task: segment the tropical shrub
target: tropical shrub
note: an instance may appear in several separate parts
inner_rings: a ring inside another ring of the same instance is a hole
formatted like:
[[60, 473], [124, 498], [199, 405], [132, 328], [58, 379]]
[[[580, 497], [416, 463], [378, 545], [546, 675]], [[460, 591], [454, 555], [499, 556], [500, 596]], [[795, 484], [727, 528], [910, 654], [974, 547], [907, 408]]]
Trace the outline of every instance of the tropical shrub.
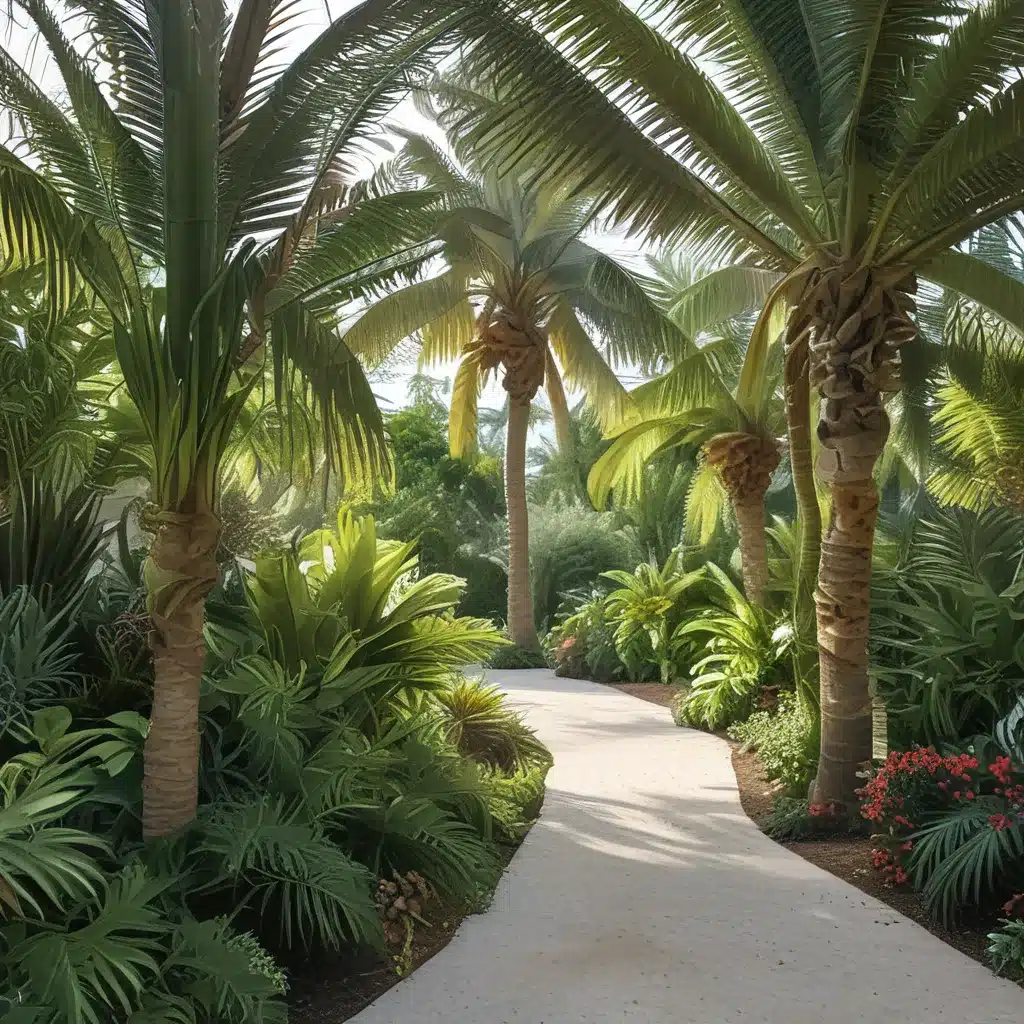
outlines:
[[896, 883], [909, 882], [920, 891], [931, 914], [947, 923], [964, 907], [993, 907], [1024, 886], [1024, 774], [1004, 755], [998, 755], [986, 766], [971, 752], [944, 755], [929, 747], [891, 753], [861, 791], [861, 815], [875, 826], [879, 843], [873, 863]]
[[705, 577], [701, 571], [681, 572], [681, 552], [676, 550], [661, 569], [650, 563], [640, 563], [634, 572], [616, 571], [605, 573], [604, 577], [620, 585], [606, 597], [607, 621], [612, 628], [616, 652], [632, 682], [653, 677], [669, 683], [677, 673], [688, 643], [684, 628], [679, 626]]
[[421, 573], [451, 572], [468, 580], [459, 607], [462, 614], [494, 619], [505, 617], [507, 602], [507, 573], [496, 550], [505, 543], [504, 494], [500, 461], [492, 456], [480, 455], [473, 458], [453, 459], [449, 452], [447, 408], [430, 390], [410, 406], [387, 417], [396, 468], [396, 491], [392, 496], [376, 500], [368, 506], [375, 518], [381, 538], [414, 538], [418, 540]]
[[545, 763], [551, 758], [546, 748], [538, 741], [534, 732], [526, 726], [521, 715], [508, 706], [506, 697], [497, 686], [488, 686], [481, 680], [456, 676], [449, 687], [436, 692], [434, 696], [441, 708], [446, 740], [466, 756], [479, 763], [511, 773], [536, 763]]
[[893, 569], [879, 571], [874, 590], [872, 628], [872, 660], [877, 695], [885, 702], [891, 724], [891, 741], [906, 746], [915, 743], [966, 743], [977, 734], [990, 735], [998, 719], [1007, 713], [1024, 693], [1024, 651], [1019, 642], [1019, 623], [1024, 614], [1024, 589], [1020, 585], [1021, 558], [1024, 551], [1024, 522], [1006, 511], [992, 510], [978, 514], [958, 507], [935, 511], [918, 525], [906, 550]]
[[[988, 935], [989, 943], [987, 954], [994, 971], [1018, 981], [1024, 979], [1024, 918], [1018, 917], [1012, 919], [1008, 917], [1000, 920], [1000, 929]], [[1004, 912], [1008, 914], [1015, 913], [1024, 898], [1024, 894], [1018, 894], [1004, 905]]]
[[[419, 578], [413, 545], [377, 540], [373, 521], [342, 514], [335, 529], [317, 531], [285, 549], [258, 554], [254, 573], [227, 578], [209, 602], [207, 667], [202, 696], [201, 803], [196, 823], [177, 839], [139, 853], [143, 742], [148, 722], [129, 710], [86, 728], [76, 728], [71, 710], [49, 706], [11, 724], [6, 741], [15, 751], [0, 770], [0, 1007], [39, 1008], [39, 1019], [67, 1018], [86, 1023], [148, 1019], [239, 1023], [284, 1021], [284, 978], [270, 954], [383, 942], [382, 919], [372, 897], [380, 879], [413, 872], [453, 899], [474, 903], [498, 878], [498, 844], [517, 840], [537, 813], [551, 756], [495, 694], [452, 692], [452, 673], [465, 661], [483, 659], [503, 641], [490, 623], [455, 617], [462, 581], [435, 574]], [[76, 614], [118, 619], [133, 594], [132, 560], [113, 558]], [[214, 907], [228, 918], [195, 919], [197, 907]], [[73, 966], [56, 978], [47, 972], [65, 957]], [[96, 704], [85, 700], [74, 707], [91, 716]]]
[[575, 503], [564, 505], [554, 504], [530, 507], [530, 560], [535, 620], [540, 633], [550, 630], [562, 606], [575, 595], [588, 592], [610, 571], [624, 571], [636, 565], [642, 556], [631, 536], [620, 528], [616, 516]]
[[618, 654], [615, 644], [615, 631], [608, 614], [606, 595], [597, 590], [574, 611], [565, 617], [552, 629], [547, 638], [547, 648], [556, 666], [556, 674], [577, 678], [590, 678], [602, 683], [623, 677], [627, 671]]
[[792, 795], [805, 794], [817, 768], [818, 756], [818, 725], [816, 711], [801, 703], [793, 692], [780, 693], [775, 711], [764, 710], [756, 712], [745, 721], [733, 724], [729, 730], [729, 736], [756, 750], [767, 779], [780, 784], [786, 793]]
[[547, 668], [547, 660], [542, 652], [512, 644], [508, 644], [497, 648], [487, 659], [485, 663], [487, 667], [499, 670], [513, 670]]
[[847, 830], [837, 805], [830, 803], [810, 803], [806, 797], [779, 796], [774, 802], [771, 812], [762, 825], [763, 831], [769, 836], [779, 842], [797, 841], [830, 835]]
[[792, 631], [763, 608], [750, 602], [722, 569], [710, 562], [701, 575], [709, 581], [708, 591], [714, 607], [678, 627], [675, 639], [678, 645], [689, 643], [692, 650], [703, 651], [690, 669], [693, 680], [678, 713], [684, 723], [714, 730], [746, 719], [754, 709], [760, 691], [792, 683], [792, 667], [789, 655]]

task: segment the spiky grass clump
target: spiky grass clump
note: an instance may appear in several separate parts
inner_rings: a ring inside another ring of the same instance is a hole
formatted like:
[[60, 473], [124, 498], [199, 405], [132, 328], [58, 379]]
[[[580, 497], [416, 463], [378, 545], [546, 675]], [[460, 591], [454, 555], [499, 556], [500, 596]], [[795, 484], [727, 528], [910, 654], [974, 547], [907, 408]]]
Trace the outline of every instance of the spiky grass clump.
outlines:
[[537, 764], [550, 763], [550, 753], [525, 724], [521, 714], [509, 707], [506, 696], [494, 685], [488, 686], [482, 680], [460, 677], [448, 688], [437, 693], [437, 699], [443, 711], [447, 739], [464, 755], [491, 768], [510, 773]]

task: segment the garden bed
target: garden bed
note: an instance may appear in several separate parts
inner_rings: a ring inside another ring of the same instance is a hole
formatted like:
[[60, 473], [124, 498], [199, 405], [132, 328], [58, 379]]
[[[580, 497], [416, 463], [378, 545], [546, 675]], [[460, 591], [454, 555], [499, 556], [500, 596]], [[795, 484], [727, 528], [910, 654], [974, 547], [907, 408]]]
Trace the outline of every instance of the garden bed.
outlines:
[[522, 841], [502, 849], [503, 870], [496, 880], [494, 889], [473, 905], [460, 904], [438, 898], [424, 909], [424, 915], [431, 927], [416, 927], [408, 961], [400, 975], [396, 969], [393, 956], [398, 950], [383, 953], [372, 949], [346, 950], [333, 956], [322, 956], [291, 965], [289, 976], [289, 1024], [339, 1024], [350, 1019], [433, 957], [450, 942], [465, 919], [473, 914], [485, 912], [501, 878]]
[[[834, 838], [780, 843], [812, 863], [847, 882], [925, 928], [934, 935], [969, 956], [987, 966], [988, 933], [997, 927], [997, 920], [968, 921], [954, 931], [942, 927], [933, 921], [924, 907], [918, 894], [908, 888], [887, 886], [882, 875], [871, 866], [871, 851], [875, 845], [869, 837], [839, 836]], [[736, 776], [741, 803], [746, 813], [760, 828], [771, 811], [773, 797], [756, 751], [743, 751], [739, 745], [733, 745], [732, 762]]]

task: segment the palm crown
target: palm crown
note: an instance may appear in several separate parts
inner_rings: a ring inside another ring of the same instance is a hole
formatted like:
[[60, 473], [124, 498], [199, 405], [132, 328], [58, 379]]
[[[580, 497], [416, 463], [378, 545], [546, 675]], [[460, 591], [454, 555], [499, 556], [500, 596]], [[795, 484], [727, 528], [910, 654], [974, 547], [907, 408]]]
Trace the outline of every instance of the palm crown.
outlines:
[[749, 600], [762, 602], [767, 578], [764, 499], [780, 457], [778, 439], [785, 431], [780, 345], [749, 346], [750, 322], [739, 318], [717, 324], [702, 322], [702, 317], [718, 315], [706, 300], [711, 289], [703, 278], [695, 279], [691, 266], [677, 258], [651, 261], [657, 275], [650, 285], [678, 324], [699, 341], [699, 347], [667, 373], [631, 391], [632, 411], [628, 418], [611, 432], [612, 444], [593, 467], [588, 484], [594, 504], [602, 508], [613, 488], [626, 497], [638, 495], [648, 461], [672, 447], [684, 446], [702, 450], [702, 466], [694, 478], [687, 501], [687, 533], [707, 543], [721, 514], [721, 497], [728, 496], [739, 524], [744, 582]]

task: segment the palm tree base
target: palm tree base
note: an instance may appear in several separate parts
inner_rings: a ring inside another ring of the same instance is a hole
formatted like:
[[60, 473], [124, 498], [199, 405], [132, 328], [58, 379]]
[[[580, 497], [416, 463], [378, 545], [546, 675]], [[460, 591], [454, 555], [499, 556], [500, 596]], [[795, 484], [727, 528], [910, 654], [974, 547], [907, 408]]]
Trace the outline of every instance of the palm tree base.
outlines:
[[143, 834], [147, 838], [165, 836], [189, 824], [195, 818], [198, 795], [199, 757], [199, 698], [206, 653], [203, 632], [205, 599], [218, 581], [219, 572], [215, 556], [220, 530], [218, 519], [206, 513], [188, 515], [163, 513], [145, 570], [153, 630], [151, 641], [154, 657], [154, 687], [150, 725], [144, 752]]

